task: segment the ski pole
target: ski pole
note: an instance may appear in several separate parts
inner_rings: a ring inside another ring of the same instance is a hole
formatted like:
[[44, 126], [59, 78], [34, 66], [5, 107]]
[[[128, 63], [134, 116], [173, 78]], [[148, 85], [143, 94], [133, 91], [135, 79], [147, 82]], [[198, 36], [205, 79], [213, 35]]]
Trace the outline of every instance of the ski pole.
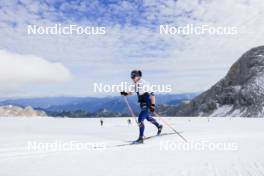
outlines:
[[138, 125], [138, 122], [134, 113], [130, 105], [126, 96], [124, 96], [124, 99], [129, 110], [132, 117], [134, 117], [135, 120]]
[[175, 129], [168, 123], [167, 122], [167, 121], [163, 119], [160, 115], [155, 112], [153, 113], [167, 126], [172, 130], [183, 140], [187, 143], [188, 142], [186, 138], [184, 137]]

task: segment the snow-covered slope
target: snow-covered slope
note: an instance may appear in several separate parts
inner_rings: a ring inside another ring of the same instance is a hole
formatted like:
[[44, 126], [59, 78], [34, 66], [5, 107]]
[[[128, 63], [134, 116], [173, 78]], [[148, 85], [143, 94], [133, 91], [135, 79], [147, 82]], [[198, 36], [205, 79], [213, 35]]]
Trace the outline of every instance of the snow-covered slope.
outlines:
[[180, 105], [176, 108], [174, 108], [172, 114], [178, 116], [228, 116], [251, 117], [264, 117], [264, 46], [254, 48], [245, 53], [238, 61], [234, 63], [225, 77], [213, 86], [208, 90], [195, 98], [189, 103]]
[[[145, 144], [119, 147], [114, 147], [115, 145], [127, 143], [128, 140], [136, 139], [138, 130], [136, 124], [128, 125], [126, 118], [114, 119], [104, 119], [105, 123], [102, 128], [99, 124], [99, 119], [91, 119], [43, 118], [39, 119], [25, 118], [0, 118], [0, 175], [7, 176], [70, 176], [74, 175], [83, 176], [133, 176], [137, 175], [162, 176], [238, 176], [247, 176], [249, 175], [260, 176], [264, 175], [264, 137], [263, 118], [236, 118], [232, 119], [224, 118], [175, 118], [167, 119], [170, 124], [178, 130], [188, 139], [188, 143], [183, 143], [181, 139], [176, 135], [160, 137], [155, 138], [145, 141]], [[156, 129], [147, 122], [146, 136], [156, 134]], [[70, 144], [78, 144], [79, 147], [75, 147], [69, 148]], [[165, 127], [163, 132], [170, 132], [170, 129]], [[33, 146], [34, 142], [39, 147], [34, 149]], [[81, 147], [82, 144], [87, 144], [86, 148]], [[45, 148], [45, 144], [54, 144], [49, 146]], [[95, 146], [100, 148], [95, 149]]]

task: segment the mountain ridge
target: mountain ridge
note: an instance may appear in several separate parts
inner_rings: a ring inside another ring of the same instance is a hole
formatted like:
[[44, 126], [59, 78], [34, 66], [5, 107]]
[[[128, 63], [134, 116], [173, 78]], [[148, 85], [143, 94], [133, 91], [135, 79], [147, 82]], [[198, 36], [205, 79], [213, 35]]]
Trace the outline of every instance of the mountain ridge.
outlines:
[[[64, 113], [73, 115], [75, 112], [78, 113], [90, 115], [97, 115], [97, 113], [102, 114], [101, 110], [106, 109], [112, 113], [107, 113], [109, 114], [113, 113], [118, 116], [121, 114], [127, 114], [128, 112], [127, 107], [123, 99], [123, 97], [119, 96], [115, 96], [111, 97], [104, 97], [100, 98], [94, 97], [59, 97], [29, 98], [4, 100], [0, 101], [0, 105], [12, 105], [25, 107], [26, 106], [32, 106], [33, 108], [46, 111], [46, 112], [51, 115]], [[157, 105], [162, 104], [168, 104], [175, 105], [185, 100], [188, 100], [196, 96], [196, 93], [186, 93], [184, 94], [163, 94], [157, 95]], [[128, 100], [132, 108], [135, 112], [139, 111], [139, 107], [137, 101], [137, 96], [128, 96]]]

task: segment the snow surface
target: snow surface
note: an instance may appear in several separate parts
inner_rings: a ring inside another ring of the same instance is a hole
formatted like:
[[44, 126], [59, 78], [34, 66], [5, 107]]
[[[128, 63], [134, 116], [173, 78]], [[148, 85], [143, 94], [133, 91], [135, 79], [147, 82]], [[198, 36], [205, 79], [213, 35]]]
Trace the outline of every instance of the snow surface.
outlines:
[[[130, 125], [127, 124], [127, 118], [118, 118], [104, 119], [105, 124], [102, 128], [99, 124], [100, 119], [36, 118], [0, 118], [0, 176], [70, 176], [74, 175], [81, 176], [134, 176], [136, 175], [141, 176], [145, 175], [154, 176], [210, 176], [214, 175], [219, 176], [242, 176], [246, 175], [259, 176], [264, 175], [264, 118], [222, 118], [166, 118], [169, 123], [188, 139], [187, 145], [176, 135], [165, 136], [153, 138], [145, 141], [144, 145], [136, 145], [115, 147], [115, 145], [128, 143], [125, 141], [136, 139], [138, 130], [136, 124]], [[71, 150], [65, 151], [52, 148], [55, 150], [29, 150], [28, 142], [36, 141], [40, 143], [45, 143], [58, 141], [62, 143], [73, 141], [81, 143], [103, 144], [103, 148], [90, 148], [90, 150]], [[152, 135], [156, 133], [156, 129], [150, 124], [146, 122], [146, 136]], [[204, 147], [201, 151], [201, 144], [209, 144], [212, 146], [224, 144], [228, 148], [210, 148]], [[193, 148], [188, 148], [174, 147], [182, 145], [191, 146], [191, 144], [200, 144]], [[169, 143], [174, 145], [165, 149], [163, 145]], [[164, 127], [164, 132], [170, 132], [170, 128]]]
[[[210, 116], [213, 117], [217, 117], [222, 116], [224, 117], [228, 115], [232, 111], [233, 107], [232, 105], [224, 105], [219, 107], [214, 111], [213, 112]], [[239, 116], [239, 114], [236, 115]]]

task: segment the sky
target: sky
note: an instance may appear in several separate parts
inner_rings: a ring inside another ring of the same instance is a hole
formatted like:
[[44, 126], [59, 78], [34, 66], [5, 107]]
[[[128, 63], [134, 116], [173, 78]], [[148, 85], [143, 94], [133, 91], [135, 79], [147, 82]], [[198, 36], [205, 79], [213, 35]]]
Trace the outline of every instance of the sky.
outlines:
[[[118, 95], [117, 92], [109, 93], [99, 93], [93, 91], [93, 83], [117, 84], [123, 81], [129, 81], [130, 71], [134, 69], [141, 69], [145, 80], [157, 84], [172, 85], [172, 93], [201, 92], [208, 89], [225, 75], [232, 64], [244, 53], [251, 48], [263, 45], [264, 37], [263, 33], [264, 29], [263, 15], [264, 11], [264, 0], [258, 0], [132, 0], [128, 1], [116, 0], [66, 0], [0, 0], [0, 97], [32, 97], [55, 96], [93, 96]], [[223, 26], [235, 26], [238, 30], [237, 35], [211, 35], [207, 34], [197, 35], [160, 35], [160, 25], [178, 26], [185, 26], [189, 24], [198, 25]], [[106, 34], [102, 35], [64, 35], [54, 34], [34, 35], [26, 33], [28, 25], [47, 26], [54, 26], [54, 24], [105, 27]]]

